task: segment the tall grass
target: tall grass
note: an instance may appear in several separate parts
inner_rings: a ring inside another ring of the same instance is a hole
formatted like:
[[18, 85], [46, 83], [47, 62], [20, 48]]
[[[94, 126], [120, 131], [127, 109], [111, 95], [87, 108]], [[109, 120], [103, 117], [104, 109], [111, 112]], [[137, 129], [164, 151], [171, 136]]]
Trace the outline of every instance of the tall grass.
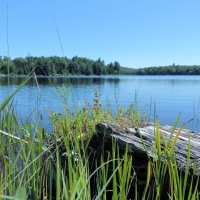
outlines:
[[[128, 144], [123, 152], [119, 148], [117, 143], [113, 138], [109, 153], [104, 148], [105, 140], [101, 144], [101, 148], [98, 152], [89, 145], [96, 136], [95, 125], [104, 120], [114, 121], [122, 126], [134, 126], [147, 125], [143, 120], [145, 116], [145, 112], [132, 103], [128, 109], [118, 106], [117, 112], [114, 118], [111, 114], [109, 104], [107, 109], [102, 109], [100, 101], [100, 95], [98, 90], [94, 90], [94, 98], [92, 104], [87, 103], [83, 109], [75, 105], [75, 109], [73, 113], [68, 104], [70, 91], [65, 88], [59, 88], [58, 93], [64, 109], [64, 113], [54, 112], [49, 112], [49, 118], [53, 128], [53, 132], [49, 133], [40, 125], [36, 126], [28, 122], [22, 123], [11, 101], [12, 98], [28, 80], [29, 76], [18, 88], [15, 92], [8, 97], [0, 106], [0, 199], [32, 199], [30, 200], [43, 199], [57, 200], [64, 199], [114, 199], [170, 199], [199, 199], [198, 181], [188, 179], [189, 165], [188, 163], [185, 173], [179, 171], [174, 152], [174, 147], [184, 125], [180, 127], [174, 141], [171, 136], [168, 143], [159, 130], [159, 124], [157, 120], [155, 124], [154, 157], [151, 157], [146, 148], [146, 152], [149, 159], [148, 163], [146, 179], [146, 185], [141, 196], [138, 191], [137, 176], [132, 165], [134, 157], [129, 150]], [[190, 141], [189, 139], [187, 159], [189, 164], [190, 154]], [[171, 134], [173, 134], [178, 120], [177, 120]], [[143, 143], [145, 150], [145, 144], [141, 136]]]

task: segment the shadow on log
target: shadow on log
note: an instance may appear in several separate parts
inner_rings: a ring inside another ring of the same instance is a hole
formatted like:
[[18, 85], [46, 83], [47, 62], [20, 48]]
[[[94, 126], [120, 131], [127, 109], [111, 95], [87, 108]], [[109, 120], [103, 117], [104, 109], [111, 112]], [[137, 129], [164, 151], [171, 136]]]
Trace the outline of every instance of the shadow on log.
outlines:
[[[104, 121], [96, 125], [96, 130], [97, 134], [93, 136], [90, 142], [90, 147], [95, 155], [96, 159], [100, 159], [102, 150], [107, 153], [112, 152], [112, 139], [114, 138], [118, 145], [122, 156], [128, 143], [129, 152], [133, 159], [132, 164], [137, 177], [138, 195], [141, 197], [146, 184], [147, 174], [147, 167], [149, 159], [142, 143], [140, 136], [142, 136], [144, 142], [148, 151], [148, 153], [152, 159], [154, 155], [153, 150], [155, 127], [153, 124], [149, 124], [148, 126], [136, 128], [134, 127], [130, 128], [126, 127], [127, 128], [120, 127], [120, 125], [112, 122]], [[188, 137], [190, 134], [190, 145], [191, 149], [190, 152], [189, 177], [188, 184], [192, 179], [195, 181], [199, 175], [200, 167], [200, 133], [193, 132], [185, 129], [183, 129], [176, 143], [174, 150], [179, 171], [183, 176], [187, 165], [188, 143], [189, 140]], [[160, 131], [163, 135], [166, 141], [168, 141], [172, 131], [172, 127], [168, 126], [160, 126]], [[169, 185], [169, 178], [170, 177], [166, 176], [166, 182], [163, 193], [162, 199], [169, 199], [167, 194]], [[134, 199], [134, 187], [135, 181], [133, 181], [131, 187], [129, 194], [128, 199]], [[179, 129], [175, 129], [174, 133], [172, 137], [172, 142], [178, 130]], [[110, 169], [110, 174], [112, 174], [112, 166]], [[195, 165], [195, 173], [193, 169]], [[198, 191], [200, 189], [198, 184]], [[104, 155], [104, 158], [108, 155]], [[163, 144], [160, 145], [163, 146]]]

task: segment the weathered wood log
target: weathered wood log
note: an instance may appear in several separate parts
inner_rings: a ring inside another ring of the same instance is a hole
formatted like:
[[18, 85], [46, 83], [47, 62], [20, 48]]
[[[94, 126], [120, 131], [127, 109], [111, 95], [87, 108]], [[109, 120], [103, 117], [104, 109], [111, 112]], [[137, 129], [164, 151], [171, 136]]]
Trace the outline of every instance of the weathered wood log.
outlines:
[[[123, 128], [118, 124], [111, 122], [107, 121], [103, 121], [96, 126], [96, 130], [98, 134], [104, 134], [105, 138], [110, 139], [115, 138], [117, 142], [121, 148], [125, 147], [127, 143], [129, 148], [136, 154], [141, 155], [146, 155], [146, 150], [145, 152], [144, 146], [140, 137], [141, 135], [150, 156], [153, 157], [154, 155], [153, 149], [155, 128], [154, 124], [150, 124], [146, 126], [137, 128], [133, 127], [131, 128], [127, 127]], [[196, 173], [199, 174], [200, 170], [200, 133], [191, 131], [189, 130], [183, 129], [180, 134], [176, 143], [174, 150], [178, 166], [182, 170], [186, 169], [187, 163], [187, 159], [189, 139], [188, 137], [190, 134], [190, 168], [193, 168], [194, 162], [196, 167]], [[161, 133], [164, 137], [167, 143], [168, 142], [172, 131], [173, 127], [169, 126], [160, 126], [159, 129]], [[172, 136], [172, 142], [178, 130], [179, 129], [175, 129], [174, 133]], [[163, 143], [160, 144], [164, 149]], [[162, 138], [161, 141], [162, 143]]]
[[[135, 172], [137, 176], [137, 180], [138, 192], [142, 194], [146, 183], [146, 179], [148, 159], [143, 143], [142, 144], [141, 135], [149, 154], [152, 159], [155, 155], [154, 150], [155, 137], [154, 139], [155, 128], [154, 124], [149, 124], [146, 126], [137, 128], [135, 127], [120, 127], [120, 125], [109, 121], [104, 121], [96, 125], [96, 130], [97, 134], [93, 136], [89, 146], [95, 151], [96, 149], [96, 157], [100, 156], [102, 151], [107, 152], [112, 152], [112, 143], [113, 137], [118, 144], [121, 152], [123, 153], [127, 144], [131, 155], [133, 156], [133, 160], [132, 164]], [[177, 162], [178, 167], [184, 174], [187, 164], [188, 145], [189, 141], [189, 134], [190, 136], [190, 163], [189, 167], [192, 169], [195, 162], [196, 168], [195, 175], [193, 170], [190, 171], [190, 178], [197, 179], [200, 171], [200, 133], [195, 132], [183, 129], [176, 143], [174, 150]], [[173, 127], [167, 126], [160, 126], [159, 129], [164, 138], [168, 143]], [[174, 133], [172, 136], [172, 142], [178, 130], [179, 129], [175, 129]], [[112, 166], [109, 171], [112, 173]], [[168, 199], [167, 192], [165, 198]], [[130, 191], [134, 191], [134, 187]], [[162, 141], [161, 146], [163, 147]]]

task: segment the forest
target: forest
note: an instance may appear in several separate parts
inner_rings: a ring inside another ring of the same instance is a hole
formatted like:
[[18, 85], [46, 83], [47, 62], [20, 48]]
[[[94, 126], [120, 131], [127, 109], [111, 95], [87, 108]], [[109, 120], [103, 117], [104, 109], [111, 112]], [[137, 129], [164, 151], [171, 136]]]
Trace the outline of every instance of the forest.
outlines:
[[10, 74], [19, 75], [26, 75], [30, 73], [31, 71], [35, 69], [36, 74], [39, 75], [91, 75], [95, 75], [120, 74], [120, 68], [121, 68], [120, 64], [116, 61], [105, 66], [105, 62], [99, 58], [99, 59], [95, 61], [90, 59], [79, 57], [76, 56], [71, 59], [69, 59], [65, 57], [60, 57], [56, 56], [46, 57], [43, 56], [39, 57], [28, 56], [24, 58], [18, 57], [20, 58], [14, 58], [13, 60], [5, 56], [3, 57], [0, 56], [0, 74], [8, 74], [8, 64], [9, 66], [9, 72]]
[[200, 65], [173, 65], [175, 64], [168, 66], [150, 67], [137, 69], [135, 73], [137, 75], [200, 75]]
[[35, 70], [36, 75], [41, 75], [46, 76], [53, 75], [51, 76], [62, 75], [200, 75], [200, 65], [177, 65], [173, 64], [168, 66], [160, 66], [141, 68], [137, 69], [133, 68], [122, 67], [117, 61], [112, 62], [106, 65], [104, 61], [100, 58], [97, 60], [92, 60], [87, 58], [74, 56], [71, 60], [66, 57], [51, 56], [49, 57], [40, 56], [42, 57], [36, 57], [28, 55], [28, 56], [24, 58], [20, 57], [12, 59], [6, 56], [0, 56], [0, 74], [5, 75], [9, 74], [14, 75], [28, 75], [31, 71]]

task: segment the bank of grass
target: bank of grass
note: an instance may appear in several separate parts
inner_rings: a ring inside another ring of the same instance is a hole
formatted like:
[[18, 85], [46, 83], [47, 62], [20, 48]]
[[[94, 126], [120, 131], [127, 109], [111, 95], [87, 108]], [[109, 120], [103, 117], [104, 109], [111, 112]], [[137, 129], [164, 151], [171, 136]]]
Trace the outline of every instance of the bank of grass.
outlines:
[[[143, 190], [143, 194], [139, 196], [137, 181], [137, 177], [132, 166], [132, 160], [134, 159], [129, 152], [127, 146], [122, 157], [119, 151], [119, 147], [113, 139], [112, 146], [112, 151], [108, 153], [103, 151], [103, 144], [99, 160], [93, 156], [92, 151], [88, 145], [92, 136], [95, 134], [95, 125], [103, 120], [109, 120], [118, 123], [122, 126], [136, 126], [145, 125], [149, 122], [144, 119], [145, 115], [141, 111], [135, 104], [131, 104], [128, 109], [118, 106], [115, 116], [113, 118], [109, 103], [106, 109], [102, 109], [100, 101], [100, 95], [98, 90], [94, 91], [93, 104], [87, 103], [84, 108], [80, 108], [75, 105], [73, 112], [68, 105], [68, 98], [69, 92], [64, 88], [60, 88], [58, 93], [63, 104], [64, 113], [50, 112], [49, 115], [53, 129], [53, 133], [48, 133], [41, 124], [34, 125], [28, 122], [24, 124], [16, 113], [14, 106], [10, 101], [17, 91], [25, 84], [28, 78], [19, 87], [16, 92], [11, 95], [0, 105], [0, 199], [29, 199], [33, 200], [44, 199], [56, 200], [65, 199], [69, 200], [82, 199], [88, 200], [91, 199], [118, 199], [122, 200], [127, 199], [163, 199], [163, 195], [169, 199], [199, 199], [198, 181], [188, 180], [189, 164], [186, 168], [186, 173], [183, 175], [178, 169], [174, 152], [174, 147], [177, 139], [184, 125], [180, 128], [174, 141], [167, 143], [160, 132], [158, 121], [155, 122], [156, 129], [155, 133], [154, 150], [155, 157], [151, 158], [147, 152], [149, 158], [147, 174], [146, 186]], [[188, 162], [190, 158], [190, 144], [188, 144]], [[166, 158], [166, 162], [160, 162], [164, 155]], [[161, 143], [165, 145], [161, 149]], [[174, 127], [178, 124], [176, 121]]]

